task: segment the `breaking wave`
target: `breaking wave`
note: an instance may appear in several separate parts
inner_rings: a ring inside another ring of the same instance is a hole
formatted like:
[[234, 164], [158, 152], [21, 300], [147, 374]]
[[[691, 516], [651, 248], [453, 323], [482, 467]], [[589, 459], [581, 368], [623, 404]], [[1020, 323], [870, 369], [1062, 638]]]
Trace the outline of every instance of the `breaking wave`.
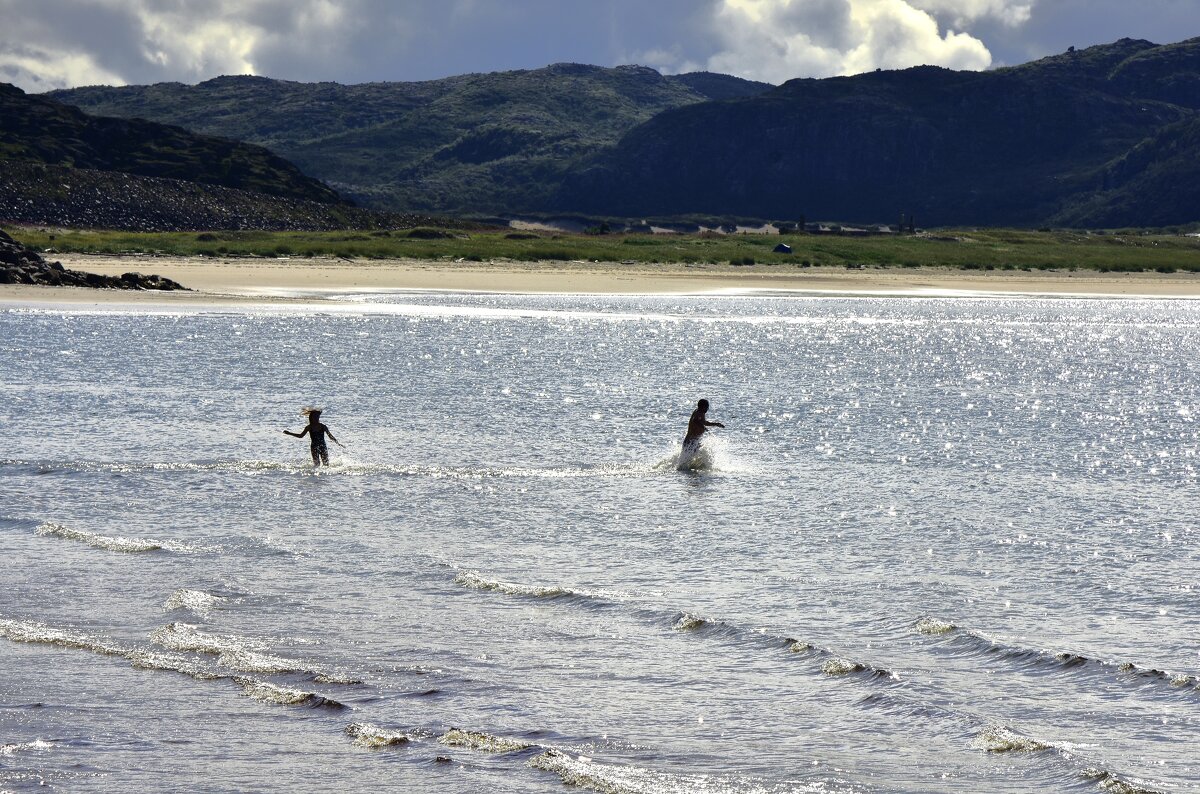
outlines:
[[132, 553], [157, 551], [166, 548], [164, 544], [154, 541], [143, 539], [133, 539], [121, 537], [109, 537], [85, 531], [72, 529], [61, 524], [49, 523], [43, 523], [36, 528], [35, 533], [40, 536], [52, 536], [82, 542], [92, 547], [112, 551]]
[[796, 781], [773, 784], [742, 778], [722, 778], [705, 775], [678, 775], [627, 765], [602, 764], [582, 755], [574, 756], [555, 749], [549, 749], [529, 760], [528, 764], [531, 768], [557, 775], [564, 785], [595, 791], [604, 794], [665, 794], [669, 793], [724, 794], [735, 791], [741, 794], [846, 794], [865, 790], [844, 781], [824, 780], [809, 783]]
[[246, 695], [261, 702], [277, 705], [304, 706], [311, 708], [325, 708], [339, 710], [348, 708], [345, 704], [313, 692], [286, 687], [263, 681], [239, 677], [233, 677], [234, 682], [238, 684]]
[[39, 622], [0, 619], [0, 636], [19, 643], [44, 644], [73, 649], [84, 650], [107, 656], [127, 656], [129, 649], [91, 635], [69, 629], [55, 628]]
[[517, 752], [537, 746], [531, 743], [484, 733], [452, 728], [446, 733], [439, 737], [437, 741], [445, 746], [461, 747], [483, 752], [498, 754]]
[[412, 735], [399, 731], [384, 729], [369, 723], [350, 723], [344, 730], [345, 734], [351, 737], [355, 745], [366, 748], [375, 749], [390, 747], [404, 746], [416, 740]]

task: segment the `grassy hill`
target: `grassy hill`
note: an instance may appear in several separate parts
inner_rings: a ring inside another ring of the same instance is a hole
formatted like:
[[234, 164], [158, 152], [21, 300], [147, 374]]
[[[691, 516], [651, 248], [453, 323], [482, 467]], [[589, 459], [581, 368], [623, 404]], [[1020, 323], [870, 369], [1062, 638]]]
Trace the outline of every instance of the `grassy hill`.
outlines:
[[435, 81], [374, 83], [348, 86], [331, 83], [307, 84], [253, 77], [222, 77], [193, 86], [174, 83], [118, 88], [96, 87], [54, 92], [51, 97], [97, 114], [145, 118], [264, 145], [352, 197], [377, 208], [468, 213], [506, 212], [541, 209], [572, 161], [616, 142], [625, 132], [663, 110], [717, 98], [749, 95], [769, 89], [769, 85], [708, 73], [669, 77], [642, 67], [603, 68], [576, 64], [557, 64], [543, 69], [464, 75]]

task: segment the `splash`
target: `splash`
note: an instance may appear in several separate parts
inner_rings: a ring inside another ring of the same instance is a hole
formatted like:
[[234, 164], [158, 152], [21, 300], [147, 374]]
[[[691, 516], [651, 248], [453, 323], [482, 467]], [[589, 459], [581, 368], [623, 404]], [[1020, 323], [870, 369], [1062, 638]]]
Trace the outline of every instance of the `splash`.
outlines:
[[918, 632], [928, 635], [943, 635], [955, 631], [957, 627], [952, 623], [935, 618], [926, 616], [921, 618], [916, 621], [915, 626]]
[[186, 589], [175, 590], [164, 604], [164, 609], [169, 611], [178, 610], [185, 610], [201, 616], [206, 616], [210, 611], [226, 601], [224, 597], [214, 595], [202, 591]]
[[39, 738], [29, 742], [16, 743], [0, 745], [0, 756], [11, 756], [21, 752], [32, 751], [38, 751], [52, 749], [54, 744]]

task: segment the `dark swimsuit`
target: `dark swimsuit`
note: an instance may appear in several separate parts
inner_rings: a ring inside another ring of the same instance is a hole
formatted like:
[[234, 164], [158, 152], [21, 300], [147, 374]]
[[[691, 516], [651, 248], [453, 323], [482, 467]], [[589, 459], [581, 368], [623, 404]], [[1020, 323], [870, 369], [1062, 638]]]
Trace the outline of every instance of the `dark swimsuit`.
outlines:
[[326, 427], [322, 424], [310, 425], [308, 428], [310, 435], [311, 452], [315, 460], [319, 455], [321, 459], [327, 461], [328, 457], [328, 449], [325, 440]]

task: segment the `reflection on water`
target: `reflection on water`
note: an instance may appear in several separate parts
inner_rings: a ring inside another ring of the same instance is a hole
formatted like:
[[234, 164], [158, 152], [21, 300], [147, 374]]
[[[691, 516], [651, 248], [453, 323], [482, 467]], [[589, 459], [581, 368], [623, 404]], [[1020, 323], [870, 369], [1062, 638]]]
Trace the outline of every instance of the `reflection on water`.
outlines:
[[[0, 312], [0, 415], [7, 441], [0, 460], [0, 668], [0, 789], [164, 787], [292, 790], [335, 777], [350, 786], [430, 791], [781, 792], [1110, 790], [1184, 791], [1199, 788], [1200, 657], [1196, 657], [1198, 462], [1200, 307], [1185, 301], [605, 297], [392, 294], [361, 297], [363, 311], [172, 314]], [[347, 447], [321, 472], [280, 431], [305, 404], [325, 405], [323, 420]], [[679, 441], [697, 398], [711, 400], [704, 466], [681, 465]]]

